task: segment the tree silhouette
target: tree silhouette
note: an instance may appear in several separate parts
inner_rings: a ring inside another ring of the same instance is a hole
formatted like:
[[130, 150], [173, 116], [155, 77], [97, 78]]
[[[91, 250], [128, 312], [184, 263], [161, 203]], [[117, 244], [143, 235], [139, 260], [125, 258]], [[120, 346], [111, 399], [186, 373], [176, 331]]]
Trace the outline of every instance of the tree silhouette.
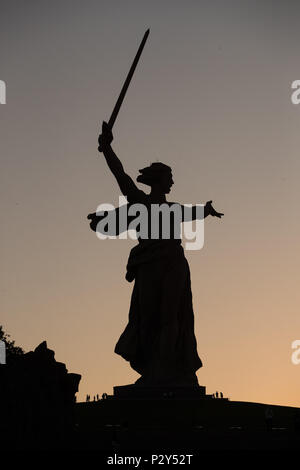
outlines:
[[10, 339], [10, 335], [4, 332], [2, 324], [1, 326], [0, 324], [0, 341], [4, 341], [4, 342], [6, 346], [6, 358], [7, 362], [11, 362], [17, 356], [23, 355], [24, 354], [24, 350], [20, 347], [19, 346], [15, 346], [15, 341], [14, 341]]

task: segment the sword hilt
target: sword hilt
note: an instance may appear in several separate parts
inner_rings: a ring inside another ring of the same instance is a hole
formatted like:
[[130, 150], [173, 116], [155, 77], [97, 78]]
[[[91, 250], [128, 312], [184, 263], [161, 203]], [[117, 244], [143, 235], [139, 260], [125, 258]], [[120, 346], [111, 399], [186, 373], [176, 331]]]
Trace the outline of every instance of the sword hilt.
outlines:
[[103, 121], [102, 126], [102, 134], [99, 136], [98, 141], [99, 147], [98, 145], [98, 150], [99, 152], [103, 152], [103, 140], [108, 143], [109, 146], [113, 140], [113, 136], [111, 128], [107, 122]]

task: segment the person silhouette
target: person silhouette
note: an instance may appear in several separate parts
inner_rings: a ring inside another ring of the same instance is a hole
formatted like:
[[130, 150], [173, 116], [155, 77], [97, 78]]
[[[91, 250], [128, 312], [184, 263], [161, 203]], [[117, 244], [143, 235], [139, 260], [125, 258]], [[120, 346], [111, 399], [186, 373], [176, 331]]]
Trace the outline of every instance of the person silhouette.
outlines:
[[[159, 230], [159, 238], [151, 239], [151, 218], [149, 218], [148, 237], [138, 237], [138, 245], [131, 250], [127, 265], [126, 279], [130, 282], [134, 281], [129, 313], [129, 320], [115, 347], [115, 353], [123, 357], [140, 376], [135, 383], [136, 386], [198, 386], [196, 371], [203, 365], [197, 351], [197, 344], [194, 332], [194, 317], [189, 266], [184, 254], [181, 239], [175, 238], [176, 226], [172, 227], [169, 239], [162, 238], [161, 226]], [[140, 170], [136, 181], [151, 187], [150, 195], [139, 189], [131, 178], [125, 171], [121, 162], [111, 147], [113, 136], [108, 124], [104, 122], [102, 126], [102, 133], [98, 139], [98, 150], [103, 153], [109, 168], [116, 179], [123, 195], [127, 197], [128, 204], [142, 204], [151, 210], [152, 205], [175, 204], [167, 202], [166, 197], [174, 183], [171, 167], [160, 162], [156, 162]], [[202, 219], [209, 215], [220, 218], [224, 215], [213, 208], [212, 201], [207, 201]], [[96, 213], [89, 215], [91, 228], [95, 230], [98, 218]], [[194, 220], [199, 216], [194, 206], [189, 220]], [[188, 220], [183, 216], [180, 222]]]

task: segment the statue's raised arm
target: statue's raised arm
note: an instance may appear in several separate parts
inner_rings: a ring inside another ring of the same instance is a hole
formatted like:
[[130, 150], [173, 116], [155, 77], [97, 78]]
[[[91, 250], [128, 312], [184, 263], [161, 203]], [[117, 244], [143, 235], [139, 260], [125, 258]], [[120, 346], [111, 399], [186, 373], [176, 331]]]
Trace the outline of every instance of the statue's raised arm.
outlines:
[[111, 130], [109, 126], [106, 122], [103, 122], [102, 129], [102, 134], [99, 136], [98, 141], [99, 145], [98, 150], [103, 153], [109, 168], [116, 179], [119, 185], [121, 191], [123, 195], [127, 196], [128, 201], [134, 200], [140, 191], [132, 179], [124, 170], [123, 166], [121, 162], [113, 150], [111, 146], [113, 139], [113, 135]]

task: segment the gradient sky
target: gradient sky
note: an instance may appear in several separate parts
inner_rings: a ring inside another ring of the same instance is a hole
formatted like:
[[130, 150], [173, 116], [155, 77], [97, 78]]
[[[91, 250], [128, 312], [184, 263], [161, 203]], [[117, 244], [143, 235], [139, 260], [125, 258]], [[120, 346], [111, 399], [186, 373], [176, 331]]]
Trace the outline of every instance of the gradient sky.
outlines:
[[69, 371], [83, 374], [78, 400], [88, 394], [112, 393], [112, 386], [131, 383], [139, 377], [123, 359], [113, 353], [114, 347], [127, 322], [132, 285], [125, 281], [125, 268], [129, 251], [136, 242], [129, 240], [100, 241], [89, 228], [85, 216], [103, 202], [118, 203], [119, 189], [97, 149], [97, 138], [102, 120], [109, 118], [122, 84], [145, 30], [151, 28], [149, 39], [114, 129], [114, 148], [129, 174], [136, 178], [139, 169], [158, 159], [172, 166], [175, 184], [168, 200], [184, 203], [204, 203], [212, 198], [216, 210], [226, 213], [223, 219], [206, 219], [204, 249], [185, 253], [190, 264], [198, 351], [204, 365], [198, 372], [199, 383], [206, 386], [209, 394], [220, 390], [232, 400], [252, 401], [300, 406], [300, 367], [291, 363], [291, 341], [300, 338], [299, 291], [299, 185], [300, 107], [291, 103], [291, 82], [300, 78], [299, 47], [299, 2], [222, 0], [80, 1], [0, 0], [0, 78], [7, 84], [7, 105], [0, 105], [1, 206], [1, 325], [27, 351], [33, 349], [44, 339], [56, 353], [56, 359], [65, 362]]

